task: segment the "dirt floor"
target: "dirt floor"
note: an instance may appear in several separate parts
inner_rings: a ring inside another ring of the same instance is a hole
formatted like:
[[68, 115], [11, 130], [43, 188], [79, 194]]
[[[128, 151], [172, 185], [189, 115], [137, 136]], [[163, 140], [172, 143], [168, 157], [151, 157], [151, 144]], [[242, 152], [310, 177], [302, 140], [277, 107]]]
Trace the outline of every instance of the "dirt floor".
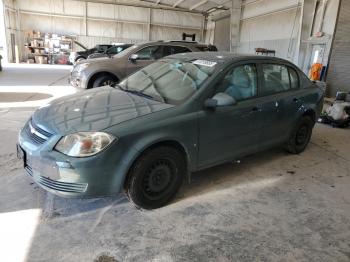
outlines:
[[[350, 129], [334, 129], [317, 123], [310, 144], [305, 152], [299, 155], [290, 155], [279, 149], [275, 149], [242, 159], [241, 164], [229, 163], [194, 174], [192, 183], [184, 185], [177, 197], [169, 206], [153, 211], [136, 210], [123, 195], [99, 199], [64, 199], [47, 193], [36, 185], [25, 175], [20, 162], [16, 159], [15, 148], [18, 131], [35, 108], [31, 104], [12, 107], [9, 103], [0, 103], [0, 247], [0, 261], [192, 261], [350, 261]], [[49, 72], [47, 82], [40, 80], [50, 94], [55, 87], [69, 86], [62, 80], [69, 72], [69, 68], [57, 72]], [[31, 68], [27, 78], [32, 81], [40, 75], [41, 69]], [[0, 94], [7, 90], [2, 78], [6, 73], [6, 69], [0, 75]], [[29, 92], [38, 92], [20, 81], [19, 86]], [[11, 70], [6, 74], [6, 79], [11, 79]]]

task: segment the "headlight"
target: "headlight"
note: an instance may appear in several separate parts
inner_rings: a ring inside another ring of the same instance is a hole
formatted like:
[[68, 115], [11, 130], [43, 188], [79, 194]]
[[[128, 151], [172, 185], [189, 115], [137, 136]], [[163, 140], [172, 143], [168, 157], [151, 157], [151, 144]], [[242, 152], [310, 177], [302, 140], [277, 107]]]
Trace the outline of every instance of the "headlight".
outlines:
[[106, 133], [100, 132], [77, 132], [79, 133], [70, 134], [62, 138], [55, 147], [55, 151], [56, 150], [60, 152], [69, 156], [78, 157], [84, 157], [91, 156], [96, 154], [108, 146], [115, 138], [111, 135]]
[[78, 72], [79, 73], [89, 66], [89, 63], [82, 63], [84, 64], [79, 64], [74, 67], [73, 70], [74, 71]]

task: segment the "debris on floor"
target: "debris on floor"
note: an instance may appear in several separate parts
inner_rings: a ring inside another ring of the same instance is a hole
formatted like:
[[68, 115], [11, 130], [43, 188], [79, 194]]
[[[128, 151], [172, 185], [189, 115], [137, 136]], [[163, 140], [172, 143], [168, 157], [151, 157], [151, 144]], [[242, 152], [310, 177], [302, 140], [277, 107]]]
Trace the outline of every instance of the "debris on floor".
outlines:
[[349, 93], [343, 92], [338, 92], [335, 100], [331, 105], [330, 107], [323, 111], [319, 119], [318, 118], [318, 122], [331, 125], [334, 127], [338, 127], [342, 128], [347, 127], [350, 125], [350, 91]]

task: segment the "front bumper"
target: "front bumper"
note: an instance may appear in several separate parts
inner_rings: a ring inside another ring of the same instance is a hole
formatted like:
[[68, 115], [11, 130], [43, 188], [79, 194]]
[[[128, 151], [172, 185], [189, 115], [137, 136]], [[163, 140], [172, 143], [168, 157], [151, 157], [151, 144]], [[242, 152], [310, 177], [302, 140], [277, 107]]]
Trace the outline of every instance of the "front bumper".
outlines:
[[23, 150], [23, 162], [26, 173], [42, 188], [56, 195], [67, 197], [95, 197], [106, 196], [120, 193], [123, 189], [124, 180], [128, 167], [121, 159], [122, 150], [112, 150], [113, 143], [105, 150], [94, 156], [82, 158], [76, 158], [67, 156], [52, 149], [61, 137], [54, 135], [46, 141], [34, 141], [26, 131], [26, 125], [19, 134], [18, 149], [19, 151]]

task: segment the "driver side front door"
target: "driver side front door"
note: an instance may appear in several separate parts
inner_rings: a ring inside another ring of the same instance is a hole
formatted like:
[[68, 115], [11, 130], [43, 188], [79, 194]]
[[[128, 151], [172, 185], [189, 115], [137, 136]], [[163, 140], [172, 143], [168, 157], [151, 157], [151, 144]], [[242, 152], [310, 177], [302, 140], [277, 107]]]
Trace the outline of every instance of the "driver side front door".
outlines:
[[135, 52], [134, 54], [138, 55], [138, 59], [134, 61], [130, 60], [128, 61], [126, 71], [126, 75], [129, 75], [146, 66], [154, 62], [158, 59], [162, 57], [162, 46], [156, 45], [152, 46], [148, 46], [141, 49]]
[[217, 92], [223, 92], [233, 97], [237, 102], [235, 105], [218, 107], [215, 110], [205, 109], [199, 112], [199, 143], [198, 168], [203, 168], [234, 159], [258, 151], [259, 147], [259, 140], [261, 136], [261, 128], [263, 124], [261, 113], [261, 109], [257, 95], [257, 88], [258, 84], [256, 64], [244, 64], [236, 66], [229, 70], [218, 84]]

